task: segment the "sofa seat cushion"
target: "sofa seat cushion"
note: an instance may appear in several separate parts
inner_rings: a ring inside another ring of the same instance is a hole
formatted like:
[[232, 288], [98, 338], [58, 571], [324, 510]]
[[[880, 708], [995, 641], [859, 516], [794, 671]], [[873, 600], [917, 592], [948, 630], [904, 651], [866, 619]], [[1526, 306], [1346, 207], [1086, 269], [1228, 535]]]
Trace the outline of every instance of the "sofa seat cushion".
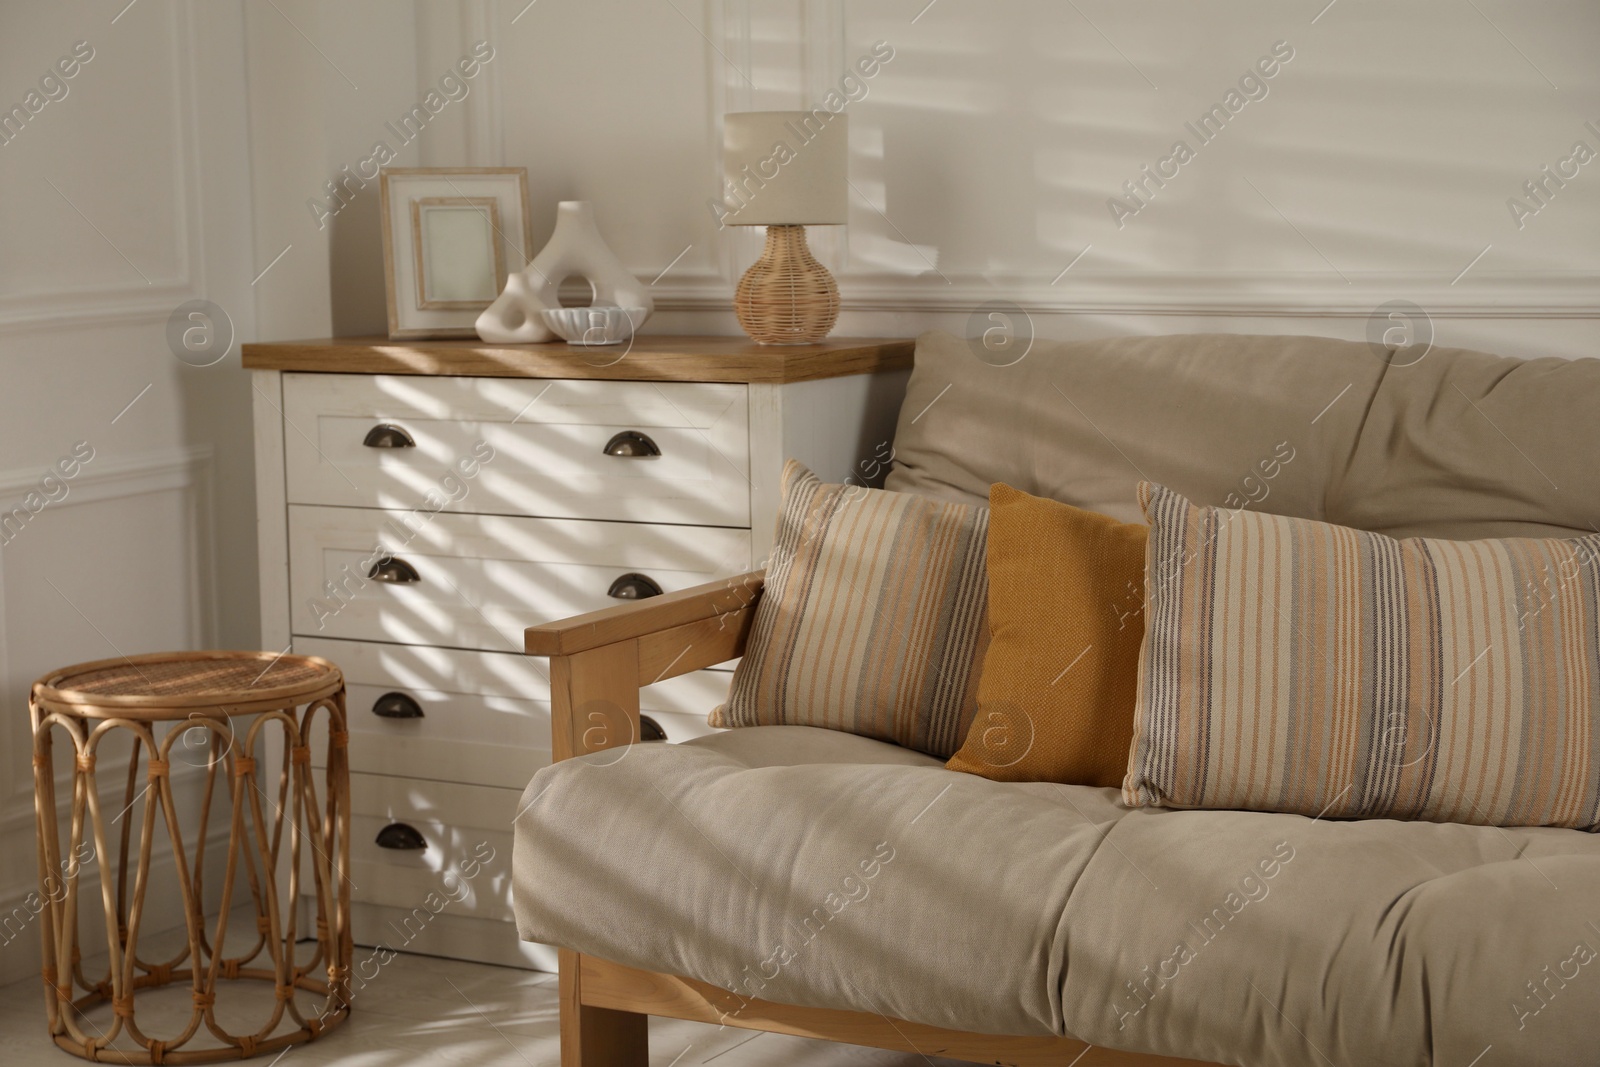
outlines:
[[806, 727], [772, 726], [733, 731], [678, 745], [649, 744], [591, 754], [541, 770], [529, 785], [515, 829], [514, 894], [520, 935], [644, 969], [687, 975], [730, 990], [729, 1012], [745, 997], [872, 1012], [950, 1028], [1000, 1034], [1067, 1034], [1101, 1045], [1250, 1067], [1313, 1064], [1469, 1064], [1492, 1044], [1495, 1064], [1587, 1064], [1600, 1040], [1600, 836], [1570, 830], [1373, 821], [1343, 822], [1269, 813], [1124, 809], [1113, 789], [994, 781], [944, 770], [935, 759], [863, 737]]

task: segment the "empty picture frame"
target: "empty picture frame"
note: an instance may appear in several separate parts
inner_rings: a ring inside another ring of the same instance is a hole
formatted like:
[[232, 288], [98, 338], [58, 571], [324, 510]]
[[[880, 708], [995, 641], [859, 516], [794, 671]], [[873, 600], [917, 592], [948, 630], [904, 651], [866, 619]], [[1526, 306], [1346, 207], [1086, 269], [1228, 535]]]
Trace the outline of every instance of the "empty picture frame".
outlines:
[[501, 228], [497, 201], [491, 197], [424, 197], [411, 200], [412, 231], [417, 283], [417, 306], [422, 309], [479, 310], [498, 295], [505, 272], [503, 247], [496, 234]]
[[475, 337], [474, 320], [502, 291], [509, 270], [521, 269], [530, 257], [531, 231], [525, 168], [385, 168], [379, 179], [389, 338], [393, 339], [455, 337]]

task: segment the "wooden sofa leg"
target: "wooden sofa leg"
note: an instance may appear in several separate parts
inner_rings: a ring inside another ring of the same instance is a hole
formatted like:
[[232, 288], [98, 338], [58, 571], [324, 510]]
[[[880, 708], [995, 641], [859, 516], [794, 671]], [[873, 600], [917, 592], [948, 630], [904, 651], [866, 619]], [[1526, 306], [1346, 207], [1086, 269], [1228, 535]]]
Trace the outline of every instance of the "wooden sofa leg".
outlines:
[[559, 980], [561, 1067], [648, 1067], [647, 1015], [584, 1005], [581, 998], [580, 953], [567, 949], [559, 949]]

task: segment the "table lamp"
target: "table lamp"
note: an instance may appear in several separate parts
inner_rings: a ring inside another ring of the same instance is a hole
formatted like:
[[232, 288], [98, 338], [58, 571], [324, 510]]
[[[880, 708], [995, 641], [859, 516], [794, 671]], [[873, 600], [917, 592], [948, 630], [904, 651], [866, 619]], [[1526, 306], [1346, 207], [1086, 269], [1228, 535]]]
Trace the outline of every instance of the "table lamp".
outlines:
[[739, 324], [751, 338], [763, 344], [804, 344], [819, 341], [829, 333], [839, 316], [839, 293], [832, 275], [808, 250], [805, 225], [841, 225], [847, 221], [847, 170], [848, 144], [846, 116], [821, 109], [813, 111], [770, 111], [729, 113], [724, 115], [724, 225], [766, 225], [766, 242], [761, 257], [749, 268], [737, 286], [734, 305]]

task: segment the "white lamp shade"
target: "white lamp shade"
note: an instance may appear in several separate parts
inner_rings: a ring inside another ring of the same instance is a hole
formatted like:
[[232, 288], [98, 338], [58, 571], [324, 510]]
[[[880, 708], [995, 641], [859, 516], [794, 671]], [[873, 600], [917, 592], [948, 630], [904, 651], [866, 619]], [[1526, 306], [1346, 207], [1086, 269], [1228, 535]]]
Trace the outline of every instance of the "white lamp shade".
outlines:
[[729, 212], [722, 222], [733, 225], [807, 225], [844, 224], [847, 220], [848, 198], [847, 169], [848, 151], [847, 116], [819, 108], [813, 111], [772, 111], [727, 113], [724, 117], [724, 201]]

